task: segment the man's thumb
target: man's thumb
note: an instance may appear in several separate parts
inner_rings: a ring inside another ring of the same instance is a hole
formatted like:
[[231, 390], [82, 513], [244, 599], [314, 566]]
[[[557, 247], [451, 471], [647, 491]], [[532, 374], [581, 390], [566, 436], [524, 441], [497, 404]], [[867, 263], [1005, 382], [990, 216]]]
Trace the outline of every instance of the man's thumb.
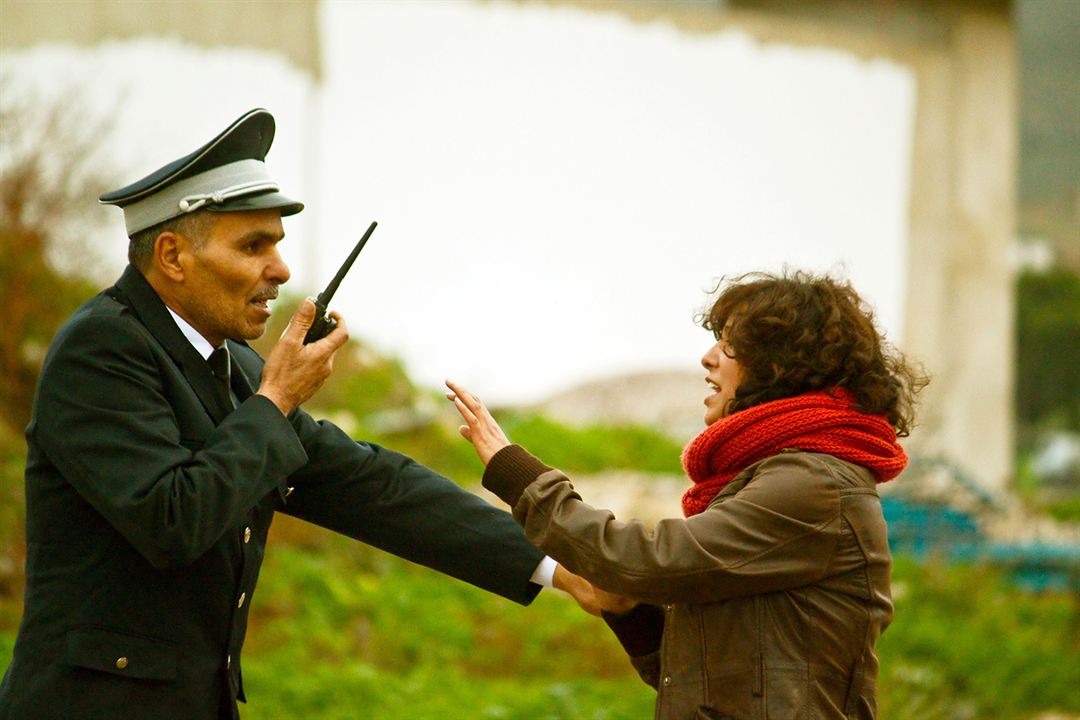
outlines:
[[316, 309], [312, 300], [308, 297], [299, 306], [292, 317], [286, 332], [302, 336], [306, 335], [307, 331], [313, 323]]

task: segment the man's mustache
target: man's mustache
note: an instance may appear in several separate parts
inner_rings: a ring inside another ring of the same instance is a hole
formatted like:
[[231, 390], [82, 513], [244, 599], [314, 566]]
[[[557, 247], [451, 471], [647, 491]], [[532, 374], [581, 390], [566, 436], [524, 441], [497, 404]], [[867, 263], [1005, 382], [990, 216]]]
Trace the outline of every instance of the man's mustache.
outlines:
[[253, 302], [262, 302], [277, 299], [279, 292], [278, 286], [274, 285], [256, 294], [252, 299]]

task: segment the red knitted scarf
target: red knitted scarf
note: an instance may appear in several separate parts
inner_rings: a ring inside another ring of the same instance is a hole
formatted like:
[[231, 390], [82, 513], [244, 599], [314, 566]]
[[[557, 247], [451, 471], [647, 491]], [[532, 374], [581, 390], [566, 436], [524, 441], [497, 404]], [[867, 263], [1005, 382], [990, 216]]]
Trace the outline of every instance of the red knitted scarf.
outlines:
[[797, 448], [805, 451], [825, 453], [870, 469], [881, 483], [898, 476], [907, 463], [907, 455], [897, 443], [894, 429], [884, 416], [865, 414], [852, 408], [853, 396], [840, 387], [765, 403], [734, 413], [713, 423], [687, 445], [682, 456], [682, 464], [693, 484], [685, 493], [682, 500], [684, 515], [688, 517], [704, 511], [724, 486], [745, 468], [786, 448]]

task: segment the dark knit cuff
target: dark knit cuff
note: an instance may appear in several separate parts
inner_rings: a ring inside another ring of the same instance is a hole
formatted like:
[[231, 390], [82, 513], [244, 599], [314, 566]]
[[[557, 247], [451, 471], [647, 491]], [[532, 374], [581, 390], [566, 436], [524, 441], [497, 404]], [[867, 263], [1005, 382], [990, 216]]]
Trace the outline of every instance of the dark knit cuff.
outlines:
[[540, 475], [552, 469], [530, 454], [520, 446], [511, 444], [498, 451], [490, 460], [485, 470], [482, 481], [483, 486], [497, 495], [512, 507], [516, 505], [526, 487]]
[[664, 626], [664, 612], [659, 606], [641, 603], [625, 614], [617, 615], [604, 611], [602, 617], [614, 633], [628, 655], [632, 657], [640, 657], [656, 652], [660, 649]]

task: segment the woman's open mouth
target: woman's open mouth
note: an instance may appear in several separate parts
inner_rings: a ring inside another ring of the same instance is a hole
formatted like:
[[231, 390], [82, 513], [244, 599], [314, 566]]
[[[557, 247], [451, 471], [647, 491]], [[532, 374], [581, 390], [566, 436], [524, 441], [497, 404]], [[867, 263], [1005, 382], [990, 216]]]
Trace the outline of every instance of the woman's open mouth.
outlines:
[[710, 400], [711, 400], [721, 394], [721, 389], [719, 385], [712, 381], [706, 378], [706, 383], [713, 392], [705, 398], [705, 404], [708, 404]]

